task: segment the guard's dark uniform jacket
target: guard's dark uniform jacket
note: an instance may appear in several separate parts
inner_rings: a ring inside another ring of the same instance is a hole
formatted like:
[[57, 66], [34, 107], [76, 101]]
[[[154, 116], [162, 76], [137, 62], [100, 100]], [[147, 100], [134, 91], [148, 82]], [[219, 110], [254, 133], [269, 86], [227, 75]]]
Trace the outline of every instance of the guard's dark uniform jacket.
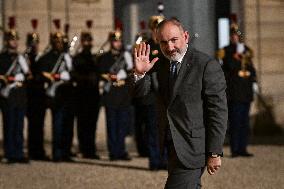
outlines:
[[27, 83], [27, 97], [28, 103], [27, 107], [28, 129], [28, 150], [29, 158], [35, 160], [43, 160], [47, 159], [46, 154], [44, 148], [44, 124], [46, 104], [45, 97], [45, 90], [42, 86], [42, 82], [36, 79], [36, 65], [37, 67], [36, 57], [39, 55], [35, 51], [31, 51], [27, 54], [30, 62], [30, 67], [32, 75], [31, 79]]
[[[256, 72], [252, 62], [248, 62], [246, 66], [246, 70], [250, 71], [250, 76], [246, 78], [247, 77], [240, 77], [238, 74], [241, 69], [241, 61], [238, 60], [234, 58], [233, 57], [236, 51], [237, 46], [233, 44], [229, 44], [231, 45], [224, 47], [225, 55], [223, 59], [223, 65], [222, 67], [225, 74], [225, 76], [227, 83], [227, 98], [228, 102], [232, 101], [233, 102], [251, 102], [253, 99], [253, 90], [252, 86], [253, 82], [256, 82]], [[247, 51], [251, 51], [246, 45], [243, 54]]]
[[74, 58], [74, 70], [72, 75], [74, 80], [76, 81], [76, 85], [77, 89], [83, 89], [81, 90], [77, 90], [83, 92], [88, 92], [88, 94], [94, 98], [97, 103], [98, 99], [95, 97], [99, 97], [99, 86], [98, 84], [99, 80], [98, 69], [95, 61], [96, 59], [95, 55], [94, 55], [89, 51], [82, 51], [81, 53], [77, 54]]
[[[62, 53], [64, 54], [64, 52], [59, 52], [54, 50], [50, 50], [45, 54], [40, 57], [35, 66], [35, 75], [37, 82], [38, 80], [41, 88], [46, 88], [47, 83], [50, 83], [50, 80], [44, 77], [42, 73], [45, 72], [51, 72]], [[69, 84], [71, 83], [67, 82], [58, 87], [55, 94], [54, 98], [52, 100], [52, 105], [59, 106], [63, 104], [66, 100], [66, 97], [68, 97], [68, 90], [65, 89], [71, 85]], [[63, 70], [71, 71], [66, 64], [63, 66]], [[62, 63], [64, 62], [64, 56], [63, 56], [61, 64]]]
[[75, 91], [76, 110], [77, 120], [79, 147], [80, 151], [84, 157], [89, 158], [96, 158], [96, 154], [95, 137], [96, 127], [99, 111], [100, 103], [99, 84], [99, 76], [98, 69], [96, 63], [96, 57], [92, 54], [90, 50], [84, 50], [76, 55], [73, 60], [74, 62], [74, 68], [72, 74], [73, 79], [76, 84]]
[[[121, 84], [123, 85], [117, 85], [111, 82], [106, 84], [105, 90], [103, 96], [103, 104], [105, 105], [107, 125], [107, 133], [108, 135], [107, 140], [108, 144], [109, 156], [111, 160], [125, 159], [129, 160], [129, 156], [126, 151], [125, 144], [125, 138], [130, 125], [130, 113], [131, 97], [129, 91], [129, 85]], [[133, 65], [132, 60], [127, 62], [125, 56], [129, 52], [122, 52], [117, 55], [112, 54], [110, 51], [100, 56], [98, 64], [99, 69], [102, 74], [112, 74], [124, 73], [125, 76], [127, 76], [127, 72], [131, 70]], [[119, 64], [118, 68], [112, 69], [117, 66], [114, 66], [117, 60], [121, 60], [121, 64]], [[113, 70], [117, 70], [117, 73], [111, 73]]]
[[[111, 85], [110, 89], [107, 93], [106, 90], [103, 95], [103, 102], [105, 106], [120, 107], [125, 107], [130, 105], [131, 103], [131, 97], [129, 93], [129, 90], [127, 85], [120, 86], [118, 87]], [[105, 74], [109, 73], [110, 70], [112, 66], [119, 57], [122, 54], [114, 55], [110, 52], [107, 52], [99, 57], [98, 60], [98, 67], [100, 71], [100, 73]], [[125, 63], [124, 70], [127, 70], [127, 66]]]
[[[29, 70], [27, 63], [23, 56], [16, 53], [12, 53], [5, 50], [0, 53], [0, 75], [6, 77], [14, 77], [15, 81], [9, 81], [6, 83], [3, 81], [1, 81], [1, 85], [0, 108], [2, 112], [3, 118], [4, 149], [4, 155], [6, 159], [10, 162], [15, 161], [15, 162], [20, 161], [24, 159], [23, 146], [23, 131], [25, 111], [27, 99], [26, 98], [26, 89], [25, 84], [21, 80], [21, 85], [16, 85], [16, 77], [19, 74], [23, 76], [22, 80], [25, 80]], [[9, 92], [3, 92], [4, 90], [10, 88]]]
[[[53, 143], [52, 141], [53, 147], [52, 151], [53, 161], [60, 161], [64, 159], [63, 141], [62, 136], [64, 136], [63, 130], [63, 126], [64, 106], [71, 101], [67, 98], [70, 97], [70, 87], [73, 85], [69, 82], [64, 82], [59, 85], [55, 91], [55, 96], [48, 96], [46, 95], [45, 99], [46, 105], [46, 109], [47, 107], [51, 108], [52, 112], [53, 137]], [[68, 53], [61, 52], [51, 49], [41, 56], [36, 63], [35, 68], [35, 80], [37, 80], [38, 84], [41, 89], [44, 89], [46, 94], [47, 94], [48, 87], [52, 84], [50, 80], [46, 78], [42, 73], [45, 72], [51, 73], [55, 66], [58, 61], [60, 62], [57, 70], [53, 73], [59, 74], [64, 71], [69, 73], [72, 68], [72, 62], [67, 62], [65, 57]], [[64, 81], [59, 78], [58, 81]]]
[[[240, 155], [245, 156], [251, 155], [247, 151], [248, 140], [249, 132], [249, 117], [250, 105], [253, 100], [253, 82], [256, 82], [256, 72], [251, 60], [252, 56], [252, 50], [243, 44], [238, 44], [243, 46], [241, 53], [243, 57], [250, 56], [243, 62], [243, 66], [241, 61], [234, 57], [239, 55], [236, 54], [237, 50], [237, 44], [230, 44], [224, 48], [223, 69], [227, 83], [227, 90], [228, 108], [229, 128], [228, 132], [230, 135], [230, 145], [232, 156], [233, 157]], [[245, 76], [240, 73], [246, 73], [250, 73]]]
[[163, 166], [163, 162], [160, 159], [160, 154], [158, 140], [159, 142], [158, 135], [158, 125], [162, 123], [161, 121], [162, 117], [162, 105], [159, 101], [159, 97], [158, 90], [159, 90], [158, 81], [159, 74], [157, 71], [162, 63], [163, 64], [166, 59], [163, 55], [160, 49], [159, 44], [156, 44], [152, 38], [147, 42], [151, 48], [150, 57], [150, 61], [156, 57], [160, 58], [159, 59], [154, 66], [150, 71], [146, 73], [151, 79], [151, 84], [150, 89], [151, 89], [147, 95], [141, 97], [137, 97], [133, 99], [135, 110], [135, 135], [137, 150], [140, 156], [145, 156], [145, 155], [149, 156], [150, 163], [149, 165], [150, 169], [158, 169]]
[[[25, 108], [26, 106], [27, 101], [26, 94], [26, 86], [24, 85], [21, 87], [16, 87], [12, 89], [11, 90], [9, 95], [8, 98], [5, 98], [1, 97], [1, 104], [9, 104], [9, 106]], [[1, 59], [0, 68], [0, 75], [5, 75], [8, 70], [10, 67], [14, 60], [18, 58], [18, 54], [16, 53], [11, 53], [7, 51], [3, 51], [0, 55], [0, 61]], [[19, 64], [17, 62], [18, 71], [12, 71], [12, 74], [11, 72], [10, 76], [14, 76], [18, 73], [21, 73], [26, 74], [21, 69]], [[13, 69], [16, 70], [17, 68]]]

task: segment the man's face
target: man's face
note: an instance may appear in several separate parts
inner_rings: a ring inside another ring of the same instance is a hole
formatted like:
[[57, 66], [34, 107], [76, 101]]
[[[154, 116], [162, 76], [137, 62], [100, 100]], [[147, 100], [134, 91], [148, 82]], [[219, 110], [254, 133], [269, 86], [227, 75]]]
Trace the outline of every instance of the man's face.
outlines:
[[64, 48], [63, 41], [62, 39], [56, 39], [54, 43], [54, 46], [55, 50], [59, 51], [63, 51]]
[[34, 43], [30, 45], [31, 51], [31, 52], [38, 53], [39, 49], [39, 42], [34, 42]]
[[239, 35], [237, 34], [231, 34], [231, 43], [236, 44], [239, 42]]
[[157, 31], [157, 38], [160, 45], [161, 50], [165, 56], [166, 57], [171, 61], [178, 61], [182, 56], [185, 52], [187, 48], [187, 44], [189, 40], [189, 36], [188, 32], [183, 31], [177, 26], [171, 23], [167, 23], [161, 28]]
[[113, 40], [112, 42], [111, 40], [111, 45], [113, 49], [118, 51], [122, 49], [122, 41], [120, 40]]
[[91, 50], [91, 49], [93, 45], [92, 44], [92, 40], [84, 40], [81, 42], [83, 49], [86, 49]]
[[18, 45], [18, 40], [14, 39], [10, 39], [8, 42], [8, 47], [12, 49], [17, 49]]

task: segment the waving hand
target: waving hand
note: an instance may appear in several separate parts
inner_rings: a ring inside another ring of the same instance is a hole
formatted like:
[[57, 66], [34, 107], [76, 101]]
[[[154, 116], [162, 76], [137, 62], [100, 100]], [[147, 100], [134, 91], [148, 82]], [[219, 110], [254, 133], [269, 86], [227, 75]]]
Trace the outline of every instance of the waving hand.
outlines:
[[158, 57], [154, 58], [151, 62], [149, 59], [150, 51], [150, 47], [149, 43], [147, 46], [144, 42], [140, 44], [135, 48], [134, 53], [135, 71], [135, 73], [139, 74], [143, 74], [149, 71], [154, 65], [158, 60], [159, 59]]

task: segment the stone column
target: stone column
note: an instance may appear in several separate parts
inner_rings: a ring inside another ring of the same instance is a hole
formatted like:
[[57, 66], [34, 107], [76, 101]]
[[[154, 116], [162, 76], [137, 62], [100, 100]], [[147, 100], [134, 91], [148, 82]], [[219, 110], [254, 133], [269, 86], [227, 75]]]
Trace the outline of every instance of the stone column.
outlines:
[[243, 0], [231, 0], [231, 13], [235, 14], [237, 15], [238, 23], [239, 26], [242, 31], [244, 30], [244, 4]]
[[253, 60], [257, 69], [259, 83], [262, 90], [262, 94], [265, 97], [270, 99], [275, 115], [276, 120], [284, 129], [284, 87], [284, 73], [283, 54], [284, 42], [283, 38], [284, 26], [284, 7], [283, 1], [267, 1], [255, 0], [253, 1], [244, 1], [244, 9], [245, 27], [244, 33], [247, 44], [254, 50], [255, 55]]
[[0, 0], [0, 49], [4, 48], [3, 47], [3, 39], [4, 23], [4, 0]]
[[213, 0], [202, 0], [196, 1], [192, 1], [193, 22], [192, 27], [194, 31], [194, 33], [197, 33], [199, 37], [195, 38], [194, 41], [194, 46], [198, 49], [212, 56], [215, 54], [216, 41], [215, 36], [215, 6], [215, 1]]
[[75, 35], [79, 36], [82, 30], [86, 30], [85, 22], [89, 19], [93, 20], [93, 27], [92, 31], [94, 38], [94, 51], [97, 51], [98, 49], [108, 37], [108, 32], [113, 29], [113, 0], [40, 0], [42, 1], [36, 0], [6, 0], [4, 9], [5, 11], [5, 23], [7, 27], [8, 16], [16, 16], [16, 28], [20, 37], [20, 51], [25, 50], [25, 46], [26, 34], [32, 30], [30, 19], [37, 18], [39, 22], [37, 31], [40, 35], [40, 50], [42, 50], [49, 44], [49, 33], [55, 31], [52, 21], [54, 19], [61, 19], [61, 30], [64, 31], [64, 25], [69, 21], [70, 27], [69, 35], [70, 39]]
[[[216, 43], [215, 36], [215, 0], [181, 0], [177, 1], [173, 0], [164, 0], [163, 2], [165, 7], [164, 14], [167, 18], [175, 17], [181, 21], [184, 25], [186, 29], [190, 32], [191, 36], [195, 36], [195, 33], [197, 33], [199, 37], [197, 38], [193, 38], [193, 45], [198, 49], [210, 55], [214, 55]], [[149, 16], [158, 14], [156, 6], [157, 6], [157, 1], [147, 0], [142, 1], [140, 0], [132, 0], [126, 1], [120, 0], [118, 4], [123, 4], [120, 9], [115, 12], [123, 12], [123, 14], [115, 13], [118, 15], [123, 15], [121, 18], [124, 24], [125, 40], [128, 43], [134, 43], [134, 37], [139, 30], [140, 29], [128, 28], [134, 26], [138, 27], [141, 20], [148, 22]], [[136, 7], [134, 12], [133, 7]], [[118, 9], [119, 7], [115, 8]]]
[[132, 45], [134, 42], [135, 35], [139, 32], [139, 7], [137, 3], [132, 3], [125, 5], [125, 7], [123, 12], [123, 16], [122, 20], [124, 28], [123, 29], [124, 41], [125, 45]]

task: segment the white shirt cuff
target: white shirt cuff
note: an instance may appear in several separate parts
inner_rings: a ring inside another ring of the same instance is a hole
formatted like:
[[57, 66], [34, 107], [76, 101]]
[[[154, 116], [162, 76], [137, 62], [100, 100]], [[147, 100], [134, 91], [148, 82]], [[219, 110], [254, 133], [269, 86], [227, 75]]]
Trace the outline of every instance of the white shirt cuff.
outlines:
[[137, 75], [134, 71], [133, 75], [134, 73], [134, 81], [135, 83], [145, 77], [146, 72], [143, 74], [142, 75], [138, 74]]

